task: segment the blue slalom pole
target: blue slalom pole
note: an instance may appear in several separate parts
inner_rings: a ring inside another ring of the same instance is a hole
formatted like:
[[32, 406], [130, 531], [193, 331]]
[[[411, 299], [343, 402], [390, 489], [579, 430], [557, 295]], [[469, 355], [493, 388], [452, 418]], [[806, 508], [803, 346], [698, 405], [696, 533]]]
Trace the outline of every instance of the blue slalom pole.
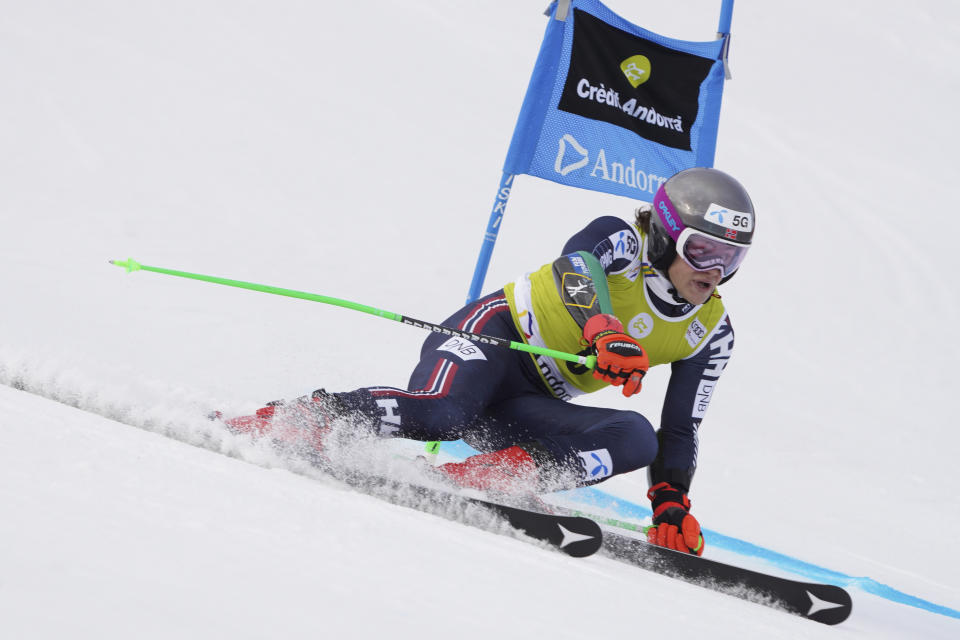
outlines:
[[718, 34], [729, 34], [731, 29], [732, 16], [733, 10], [734, 0], [723, 0], [722, 2], [721, 11], [718, 28]]
[[729, 53], [731, 33], [731, 28], [734, 0], [722, 0], [721, 11], [718, 27], [717, 38], [723, 40], [723, 46], [721, 54], [721, 60], [723, 61], [724, 77], [728, 80], [732, 78], [729, 63]]
[[500, 226], [509, 197], [512, 183], [515, 176], [511, 174], [503, 173], [500, 184], [491, 213], [481, 247], [467, 299], [467, 303], [479, 299], [492, 254], [493, 248], [498, 236]]

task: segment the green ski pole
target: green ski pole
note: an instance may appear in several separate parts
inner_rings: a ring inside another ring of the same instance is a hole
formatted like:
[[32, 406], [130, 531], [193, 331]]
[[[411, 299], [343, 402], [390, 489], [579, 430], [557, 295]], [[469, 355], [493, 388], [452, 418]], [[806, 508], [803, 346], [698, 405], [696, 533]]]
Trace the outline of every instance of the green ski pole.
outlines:
[[435, 465], [441, 446], [441, 441], [430, 441], [425, 443], [425, 456], [428, 462]]
[[146, 271], [278, 295], [323, 303], [363, 312], [442, 334], [461, 338], [482, 344], [487, 344], [546, 356], [579, 364], [591, 369], [595, 367], [597, 357], [579, 355], [509, 340], [504, 338], [468, 332], [438, 324], [419, 320], [370, 306], [333, 297], [247, 282], [145, 265], [129, 258], [125, 260], [109, 260], [110, 263], [126, 269], [128, 273], [135, 271]]

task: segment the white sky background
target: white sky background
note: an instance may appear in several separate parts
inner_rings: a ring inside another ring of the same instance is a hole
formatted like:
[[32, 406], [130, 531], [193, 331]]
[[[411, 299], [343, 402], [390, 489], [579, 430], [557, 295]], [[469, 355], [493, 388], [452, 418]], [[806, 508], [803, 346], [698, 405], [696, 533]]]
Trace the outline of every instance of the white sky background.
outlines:
[[[357, 312], [148, 274], [126, 275], [105, 260], [132, 256], [141, 262], [338, 296], [427, 320], [441, 320], [462, 304], [514, 122], [545, 25], [542, 2], [333, 4], [289, 2], [11, 3], [0, 14], [0, 224], [5, 242], [0, 250], [0, 379], [193, 442], [192, 417], [214, 407], [235, 413], [315, 389], [405, 383], [424, 334]], [[960, 527], [953, 384], [958, 306], [953, 278], [955, 114], [959, 94], [957, 8], [950, 2], [807, 2], [800, 7], [741, 0], [733, 13], [732, 80], [725, 91], [716, 164], [746, 184], [759, 210], [757, 243], [741, 274], [722, 290], [737, 332], [737, 347], [704, 424], [693, 503], [704, 526], [852, 575], [866, 575], [934, 602], [960, 606], [951, 536]], [[371, 633], [423, 629], [411, 593], [442, 605], [437, 624], [454, 625], [485, 601], [504, 616], [519, 601], [549, 629], [578, 636], [592, 629], [589, 616], [572, 616], [552, 599], [574, 590], [618, 632], [674, 628], [651, 612], [696, 608], [709, 631], [757, 622], [752, 635], [819, 633], [817, 626], [596, 560], [581, 563], [369, 501], [316, 481], [243, 463], [8, 390], [0, 399], [0, 591], [15, 629], [59, 633], [43, 594], [60, 581], [59, 602], [108, 636], [119, 637], [127, 627], [200, 636], [230, 635], [233, 615], [259, 630], [248, 599], [265, 598], [264, 621], [282, 615], [288, 636], [323, 630], [317, 611], [345, 611]], [[520, 176], [514, 188], [487, 282], [487, 292], [553, 258], [568, 236], [598, 214], [631, 215], [632, 202]], [[623, 16], [664, 35], [701, 40], [714, 36], [719, 1], [683, 4], [609, 2]], [[858, 610], [844, 630], [898, 634], [897, 621], [945, 638], [956, 633], [958, 623], [853, 593]], [[603, 392], [585, 402], [638, 409], [657, 419], [669, 369], [652, 371], [638, 399]], [[646, 480], [640, 472], [602, 487], [641, 502]], [[357, 566], [339, 556], [353, 545], [381, 549]], [[174, 564], [190, 567], [200, 591], [184, 592]], [[422, 546], [433, 549], [434, 576], [419, 576]], [[493, 569], [529, 568], [531, 574], [509, 583]], [[385, 520], [398, 537], [388, 545], [371, 529]], [[383, 615], [364, 619], [371, 591]], [[494, 627], [470, 620], [477, 638]], [[101, 605], [120, 598], [124, 616]]]

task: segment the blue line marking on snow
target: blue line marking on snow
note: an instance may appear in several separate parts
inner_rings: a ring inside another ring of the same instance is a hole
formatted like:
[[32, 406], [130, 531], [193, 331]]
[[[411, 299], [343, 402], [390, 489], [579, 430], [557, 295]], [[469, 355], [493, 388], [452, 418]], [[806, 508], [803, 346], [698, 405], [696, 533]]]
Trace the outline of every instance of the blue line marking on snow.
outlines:
[[[705, 538], [709, 545], [748, 557], [760, 559], [778, 568], [808, 579], [844, 587], [855, 587], [882, 598], [960, 620], [960, 611], [913, 596], [867, 577], [856, 577], [812, 564], [709, 529], [704, 529]], [[642, 520], [651, 517], [652, 513], [650, 509], [621, 498], [616, 497], [592, 487], [584, 487], [561, 493], [566, 497], [586, 505], [613, 510], [618, 516]], [[443, 451], [454, 457], [464, 458], [479, 452], [462, 441], [443, 442], [441, 446]]]

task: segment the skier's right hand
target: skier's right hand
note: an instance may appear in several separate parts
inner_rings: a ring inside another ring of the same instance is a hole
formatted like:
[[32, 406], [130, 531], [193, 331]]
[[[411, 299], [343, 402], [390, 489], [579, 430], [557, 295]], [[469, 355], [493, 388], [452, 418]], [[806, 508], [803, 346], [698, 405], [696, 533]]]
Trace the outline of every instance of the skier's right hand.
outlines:
[[589, 319], [583, 329], [584, 338], [591, 344], [597, 357], [596, 365], [593, 371], [594, 377], [609, 383], [614, 386], [622, 386], [622, 394], [627, 397], [637, 393], [641, 390], [643, 378], [649, 367], [649, 359], [642, 347], [631, 337], [623, 332], [623, 326], [615, 316], [608, 314], [599, 314]]

